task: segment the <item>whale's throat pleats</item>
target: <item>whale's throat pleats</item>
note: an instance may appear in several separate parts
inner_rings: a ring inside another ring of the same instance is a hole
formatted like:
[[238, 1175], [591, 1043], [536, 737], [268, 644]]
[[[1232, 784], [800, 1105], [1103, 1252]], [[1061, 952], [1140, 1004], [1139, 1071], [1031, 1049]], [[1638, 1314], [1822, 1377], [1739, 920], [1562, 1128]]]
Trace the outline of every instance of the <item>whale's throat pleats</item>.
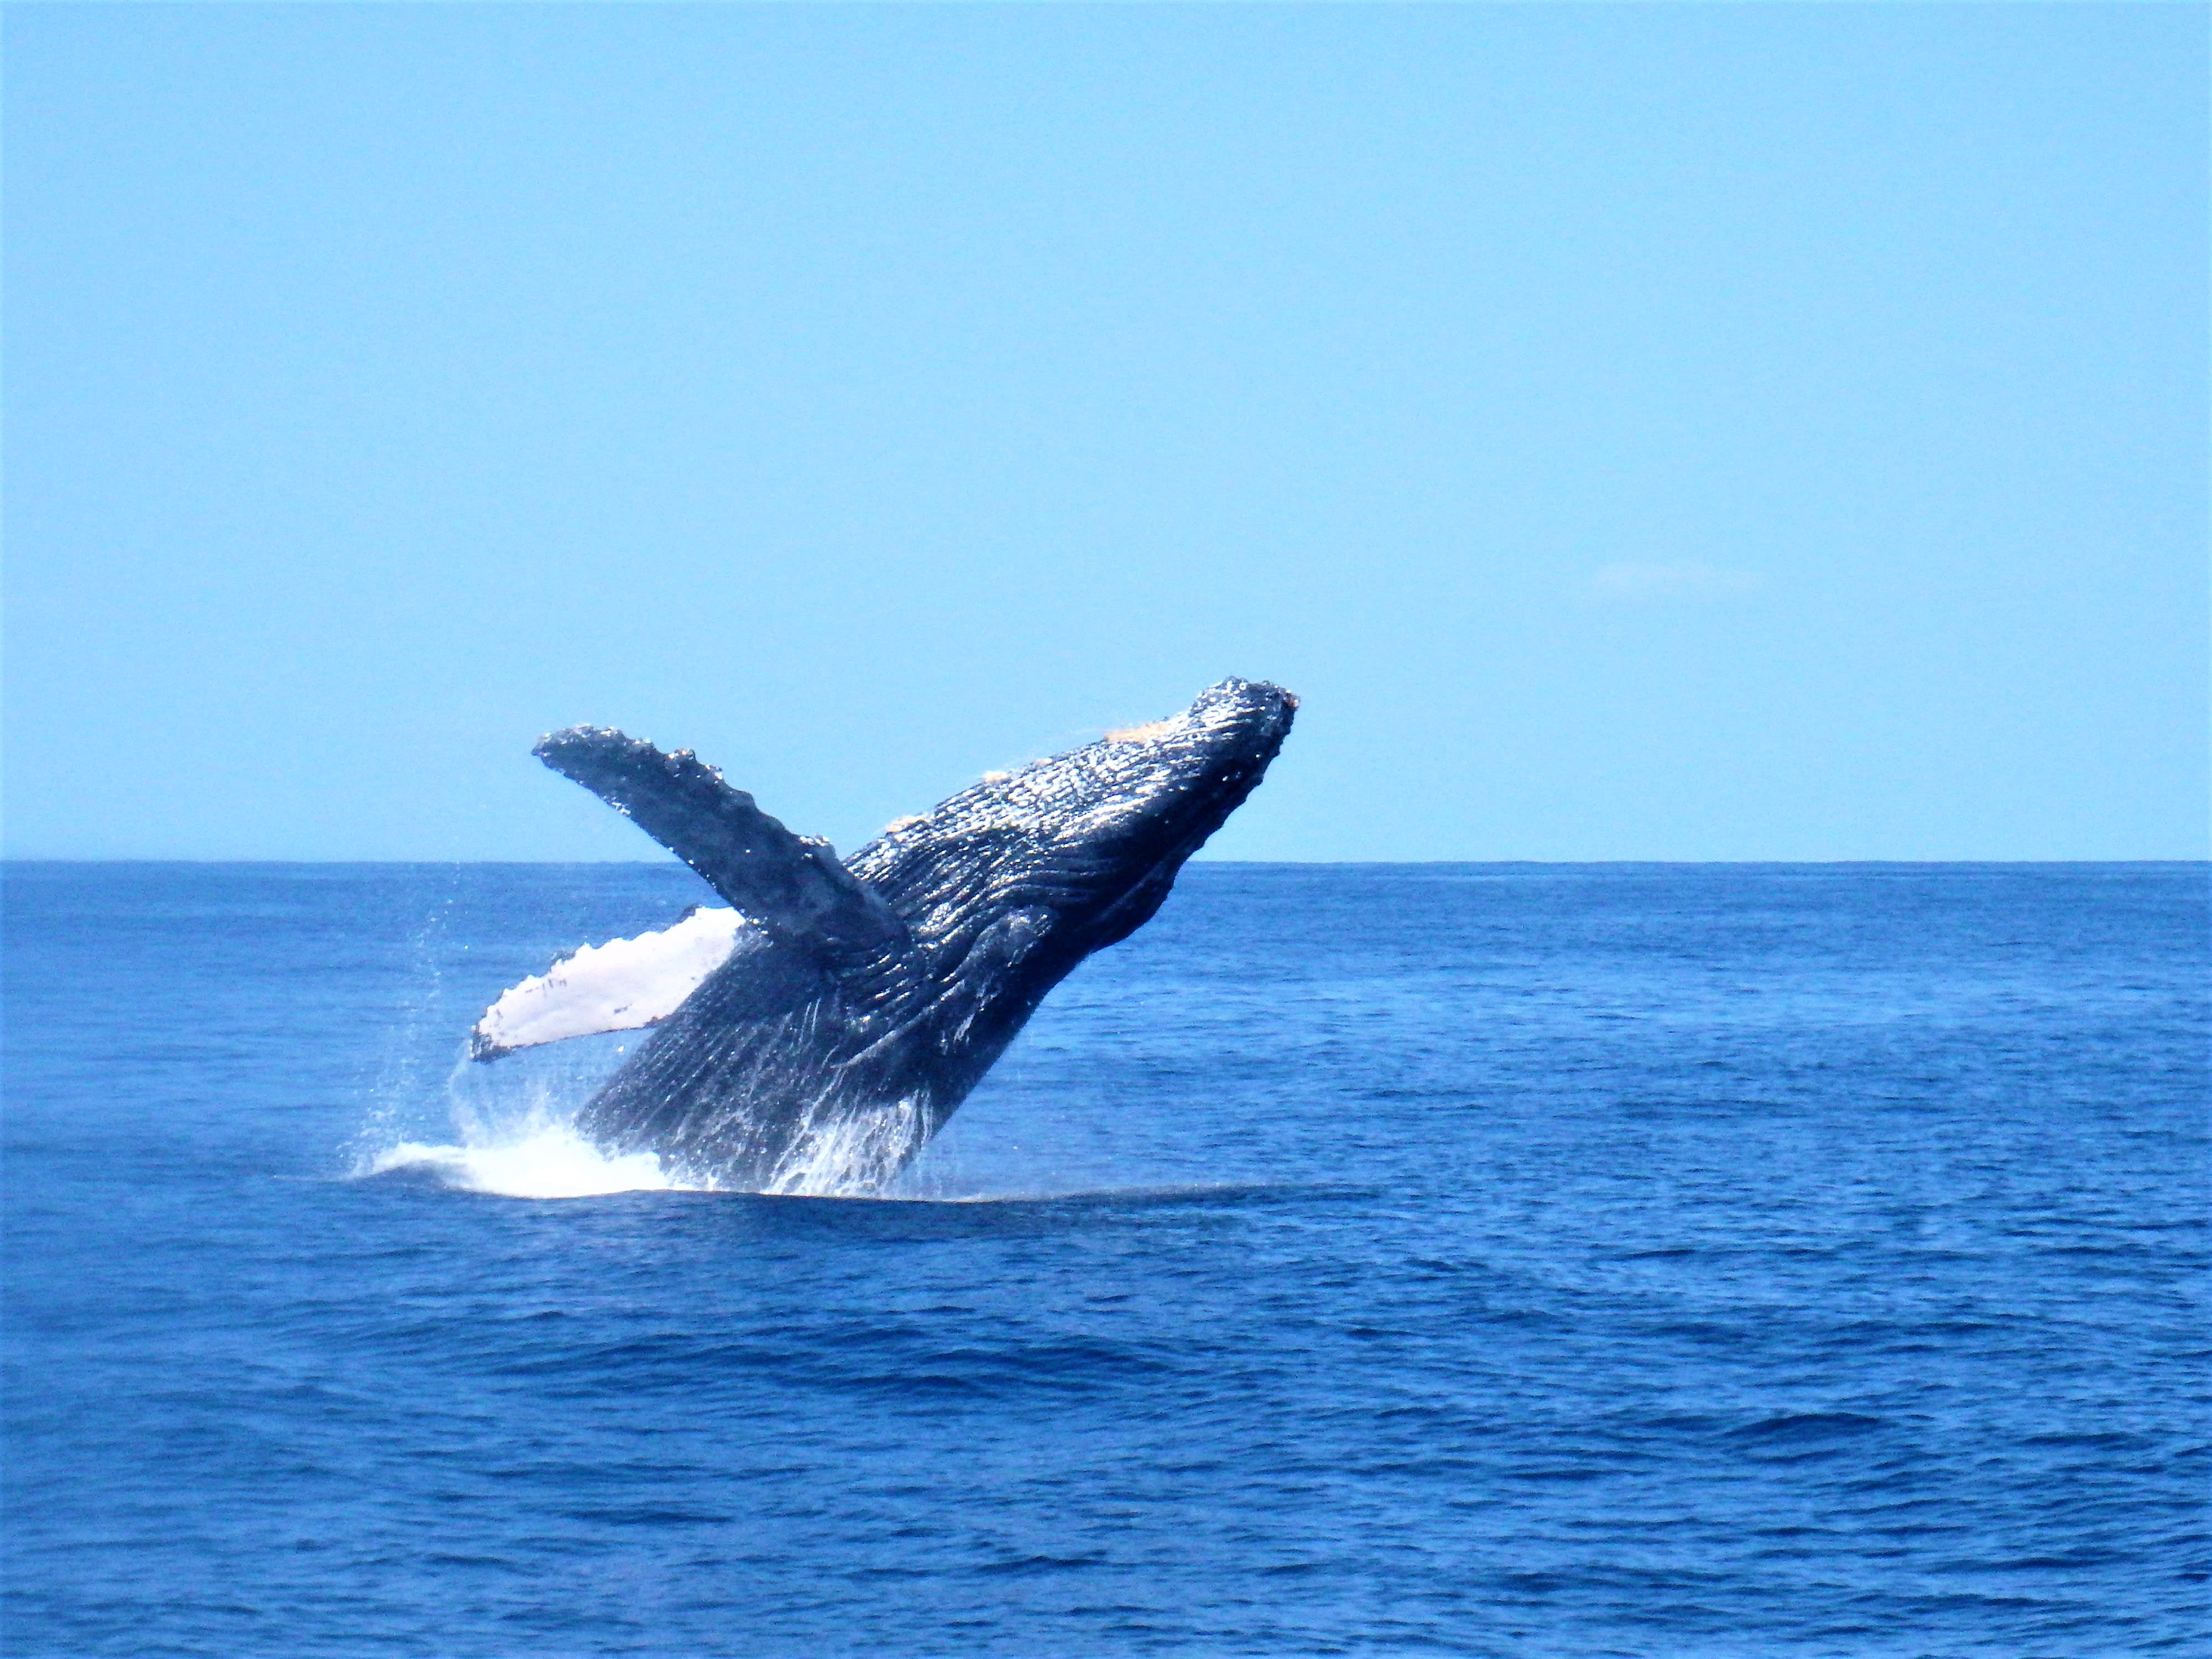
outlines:
[[678, 856], [774, 944], [805, 953], [834, 973], [876, 960], [907, 945], [907, 929], [878, 891], [847, 870], [826, 841], [794, 835], [687, 750], [668, 754], [613, 729], [576, 727], [544, 738], [533, 751], [551, 769], [590, 789]]

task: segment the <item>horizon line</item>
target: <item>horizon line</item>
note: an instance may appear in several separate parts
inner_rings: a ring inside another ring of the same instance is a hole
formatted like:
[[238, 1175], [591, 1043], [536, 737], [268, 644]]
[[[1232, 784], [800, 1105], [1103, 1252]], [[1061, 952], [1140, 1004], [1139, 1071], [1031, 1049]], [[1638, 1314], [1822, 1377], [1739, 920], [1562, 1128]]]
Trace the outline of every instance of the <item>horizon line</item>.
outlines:
[[[2072, 866], [2212, 865], [2212, 855], [2087, 858], [1978, 857], [1923, 858], [1750, 858], [1711, 859], [1642, 857], [1563, 859], [1522, 858], [1446, 858], [1397, 860], [1258, 859], [1192, 859], [1184, 867], [1314, 868], [1407, 868], [1469, 866], [1586, 867], [1627, 866], [1674, 867], [1945, 867], [1963, 866]], [[316, 868], [689, 868], [678, 859], [465, 859], [79, 856], [0, 854], [0, 870], [14, 866]]]

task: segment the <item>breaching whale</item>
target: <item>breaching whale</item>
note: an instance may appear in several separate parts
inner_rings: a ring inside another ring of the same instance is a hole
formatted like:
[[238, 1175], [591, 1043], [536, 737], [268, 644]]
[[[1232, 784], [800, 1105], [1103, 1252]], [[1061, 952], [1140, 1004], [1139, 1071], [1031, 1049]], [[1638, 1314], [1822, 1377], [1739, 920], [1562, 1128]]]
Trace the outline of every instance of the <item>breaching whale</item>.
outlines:
[[506, 993], [476, 1026], [471, 1051], [479, 1060], [562, 1037], [650, 1026], [651, 1035], [580, 1110], [577, 1128], [612, 1155], [649, 1151], [684, 1177], [735, 1190], [789, 1191], [830, 1176], [842, 1185], [872, 1188], [894, 1176], [955, 1111], [1052, 988], [1090, 953], [1125, 939], [1158, 911], [1182, 866], [1255, 788], [1288, 732], [1298, 700], [1275, 685], [1230, 679], [1207, 689], [1183, 712], [981, 781], [840, 860], [825, 841], [793, 835], [689, 751], [666, 752], [610, 728], [576, 727], [544, 737], [533, 750], [548, 766], [593, 791], [682, 859], [731, 906], [693, 912], [668, 929], [577, 952]]

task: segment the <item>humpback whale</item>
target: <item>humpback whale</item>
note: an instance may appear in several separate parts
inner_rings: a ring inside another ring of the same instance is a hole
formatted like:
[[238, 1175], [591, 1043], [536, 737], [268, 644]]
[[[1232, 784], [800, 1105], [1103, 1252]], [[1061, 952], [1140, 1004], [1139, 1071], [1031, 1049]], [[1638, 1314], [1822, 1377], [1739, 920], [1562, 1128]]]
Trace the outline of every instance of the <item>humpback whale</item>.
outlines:
[[1204, 690], [1184, 711], [977, 782], [924, 814], [902, 819], [842, 861], [824, 840], [794, 835], [690, 751], [666, 752], [610, 728], [575, 727], [543, 738], [533, 751], [550, 768], [595, 793], [690, 866], [730, 907], [696, 910], [667, 929], [578, 951], [510, 990], [489, 1009], [471, 1036], [475, 1058], [591, 1032], [649, 1028], [650, 1035], [581, 1109], [576, 1127], [611, 1155], [651, 1152], [676, 1174], [720, 1188], [772, 1193], [831, 1179], [865, 1188], [887, 1182], [953, 1114], [1051, 989], [1090, 954], [1123, 939], [1156, 914], [1183, 864], [1257, 786], [1289, 731], [1298, 700], [1278, 686], [1231, 678]]

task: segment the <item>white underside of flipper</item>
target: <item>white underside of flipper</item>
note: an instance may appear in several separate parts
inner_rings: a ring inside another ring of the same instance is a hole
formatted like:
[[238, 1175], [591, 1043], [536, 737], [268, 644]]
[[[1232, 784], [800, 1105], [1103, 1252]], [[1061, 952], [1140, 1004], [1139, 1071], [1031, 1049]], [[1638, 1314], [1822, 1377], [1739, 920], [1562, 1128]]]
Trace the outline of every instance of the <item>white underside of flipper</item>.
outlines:
[[668, 1017], [738, 948], [741, 939], [758, 936], [735, 909], [702, 908], [666, 929], [580, 949], [505, 992], [486, 1012], [471, 1031], [471, 1057], [486, 1060], [523, 1048], [580, 1036], [648, 1027]]

